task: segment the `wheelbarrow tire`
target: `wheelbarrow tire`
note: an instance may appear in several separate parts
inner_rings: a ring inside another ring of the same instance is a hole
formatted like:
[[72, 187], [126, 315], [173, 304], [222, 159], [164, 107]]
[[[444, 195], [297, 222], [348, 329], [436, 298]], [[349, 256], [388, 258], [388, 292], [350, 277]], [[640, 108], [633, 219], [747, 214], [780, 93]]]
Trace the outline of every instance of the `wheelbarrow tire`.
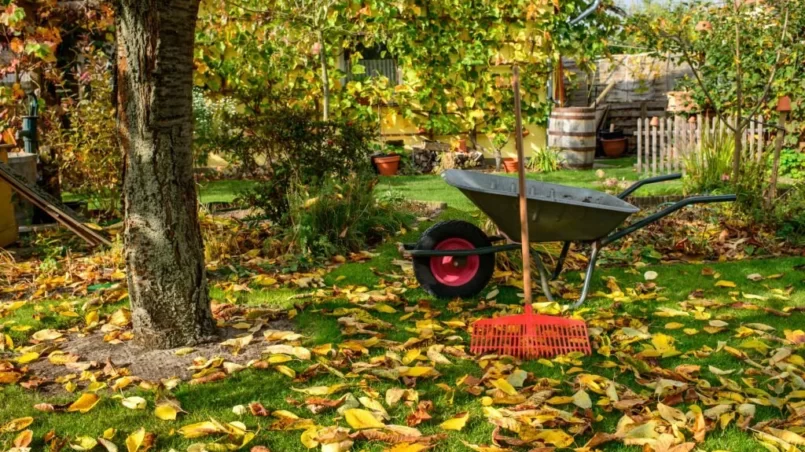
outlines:
[[[446, 281], [443, 275], [434, 274], [434, 265], [438, 265], [438, 261], [431, 261], [439, 258], [422, 256], [414, 258], [414, 272], [417, 280], [422, 288], [436, 297], [450, 299], [457, 298], [471, 298], [479, 294], [488, 284], [494, 271], [495, 261], [494, 254], [470, 256], [465, 264], [469, 267], [465, 273], [452, 281]], [[492, 245], [485, 233], [475, 225], [464, 221], [452, 220], [438, 223], [426, 230], [421, 236], [416, 246], [416, 250], [432, 250], [439, 249], [440, 244], [458, 244], [468, 249], [487, 247]]]

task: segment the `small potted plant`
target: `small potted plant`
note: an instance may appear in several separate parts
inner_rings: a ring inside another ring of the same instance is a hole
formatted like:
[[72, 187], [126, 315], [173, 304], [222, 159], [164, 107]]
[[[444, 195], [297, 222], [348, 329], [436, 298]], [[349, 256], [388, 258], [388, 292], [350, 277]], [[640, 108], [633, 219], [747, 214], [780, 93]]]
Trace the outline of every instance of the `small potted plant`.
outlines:
[[389, 152], [380, 152], [373, 154], [371, 159], [373, 164], [376, 169], [378, 174], [385, 176], [392, 176], [397, 174], [398, 172], [401, 159], [401, 155], [396, 152], [399, 146], [387, 146], [386, 148]]
[[514, 158], [505, 158], [504, 157], [503, 162], [504, 169], [506, 173], [516, 173], [518, 170], [518, 160]]
[[603, 152], [607, 156], [612, 158], [621, 156], [625, 152], [627, 145], [627, 140], [624, 135], [622, 130], [616, 130], [612, 128], [607, 132], [600, 132], [599, 137]]

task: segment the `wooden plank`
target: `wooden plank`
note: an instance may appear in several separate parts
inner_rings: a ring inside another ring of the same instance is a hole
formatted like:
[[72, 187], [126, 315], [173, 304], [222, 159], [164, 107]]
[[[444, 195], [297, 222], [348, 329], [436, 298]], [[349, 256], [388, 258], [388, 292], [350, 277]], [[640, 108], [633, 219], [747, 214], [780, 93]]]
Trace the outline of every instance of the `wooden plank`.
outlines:
[[650, 149], [650, 122], [648, 118], [642, 118], [643, 123], [644, 143], [645, 152], [646, 166], [646, 173], [650, 174], [651, 170]]
[[642, 148], [642, 120], [638, 120], [637, 125], [637, 133], [636, 131], [637, 137], [637, 170], [638, 174], [642, 174], [643, 169]]
[[670, 165], [671, 162], [669, 152], [665, 138], [665, 125], [666, 121], [664, 117], [661, 117], [659, 123], [659, 136], [660, 156], [663, 166], [663, 171], [668, 174], [671, 170]]
[[[761, 158], [763, 158], [765, 150], [764, 126], [762, 122], [758, 125], [759, 128], [758, 133], [758, 152], [756, 157], [759, 162]], [[761, 120], [762, 121], [762, 117]]]
[[673, 118], [665, 118], [666, 126], [666, 142], [669, 149], [669, 153], [671, 160], [671, 167], [673, 171], [678, 170], [679, 163], [676, 149], [673, 144]]
[[78, 215], [59, 201], [37, 187], [29, 184], [9, 166], [0, 161], [0, 179], [8, 183], [19, 195], [44, 211], [60, 223], [93, 246], [102, 245], [111, 246], [111, 242], [104, 236], [88, 226], [84, 222]]
[[755, 158], [755, 151], [756, 153], [755, 144], [755, 118], [751, 118], [748, 127], [748, 153], [751, 158]]
[[658, 175], [658, 170], [661, 170], [661, 166], [659, 161], [658, 152], [658, 126], [651, 126], [652, 146], [652, 156], [653, 154], [652, 163], [652, 171], [654, 175]]

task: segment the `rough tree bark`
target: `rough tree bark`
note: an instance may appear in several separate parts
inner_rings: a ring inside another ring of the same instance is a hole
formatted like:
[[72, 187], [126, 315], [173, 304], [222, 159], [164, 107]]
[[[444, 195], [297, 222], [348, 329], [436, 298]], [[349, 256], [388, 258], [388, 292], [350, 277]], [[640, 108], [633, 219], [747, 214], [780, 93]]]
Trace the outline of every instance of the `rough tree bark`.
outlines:
[[124, 157], [125, 256], [135, 338], [150, 348], [168, 348], [199, 343], [212, 339], [215, 332], [208, 295], [202, 240], [197, 213], [197, 202], [192, 163], [192, 87], [194, 28], [198, 14], [199, 0], [117, 0], [117, 35], [118, 123], [120, 144]]

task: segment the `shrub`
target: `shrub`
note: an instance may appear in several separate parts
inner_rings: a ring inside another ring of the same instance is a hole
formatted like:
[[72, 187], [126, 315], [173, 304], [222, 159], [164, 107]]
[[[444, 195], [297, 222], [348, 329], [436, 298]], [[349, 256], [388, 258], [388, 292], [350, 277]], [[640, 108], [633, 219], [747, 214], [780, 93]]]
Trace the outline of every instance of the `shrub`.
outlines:
[[320, 257], [326, 257], [348, 251], [355, 252], [380, 242], [384, 236], [397, 231], [410, 219], [408, 215], [401, 212], [396, 201], [377, 202], [373, 188], [378, 180], [366, 172], [352, 174], [346, 177], [330, 177], [323, 184], [305, 187], [301, 185], [295, 187], [289, 195], [289, 210], [285, 241], [288, 247], [288, 251]]
[[691, 152], [684, 156], [684, 162], [686, 176], [683, 182], [684, 190], [689, 193], [696, 193], [709, 192], [724, 186], [729, 179], [732, 169], [732, 160], [735, 144], [732, 136], [722, 130], [720, 131], [717, 123], [713, 132], [707, 132], [702, 135], [700, 150]]
[[527, 164], [527, 168], [530, 170], [542, 173], [550, 173], [559, 170], [563, 162], [560, 153], [555, 148], [540, 148], [532, 155]]
[[112, 216], [118, 211], [120, 205], [121, 191], [122, 160], [117, 141], [115, 117], [111, 103], [111, 86], [105, 74], [92, 74], [87, 90], [88, 96], [74, 103], [71, 98], [61, 106], [70, 113], [70, 128], [58, 129], [58, 135], [52, 135], [55, 139], [46, 139], [55, 149], [59, 165], [62, 189], [87, 200], [105, 215]]
[[246, 143], [241, 145], [241, 160], [255, 165], [261, 159], [265, 160], [264, 168], [268, 178], [241, 195], [240, 201], [262, 209], [268, 218], [276, 222], [282, 222], [289, 206], [288, 191], [290, 187], [300, 185], [315, 188], [330, 178], [347, 178], [353, 173], [369, 172], [371, 167], [370, 156], [371, 152], [370, 143], [373, 134], [370, 128], [347, 122], [324, 122], [314, 118], [314, 113], [291, 110], [279, 110], [256, 116], [249, 124], [241, 123], [240, 129]]
[[[805, 153], [803, 153], [793, 149], [784, 149], [781, 151], [780, 158], [779, 175], [791, 177], [795, 179], [801, 179], [805, 178]], [[771, 168], [773, 156], [773, 152], [768, 152], [768, 164]]]

